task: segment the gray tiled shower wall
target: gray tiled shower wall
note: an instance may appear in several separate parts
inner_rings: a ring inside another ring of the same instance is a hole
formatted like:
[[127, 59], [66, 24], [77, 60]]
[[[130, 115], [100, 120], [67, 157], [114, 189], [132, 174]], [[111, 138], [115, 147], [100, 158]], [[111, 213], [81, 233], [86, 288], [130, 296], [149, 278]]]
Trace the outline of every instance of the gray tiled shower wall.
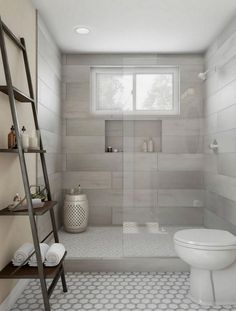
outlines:
[[[210, 70], [205, 85], [205, 122], [204, 145], [205, 178], [206, 198], [206, 208], [204, 212], [204, 221], [205, 225], [213, 228], [219, 228], [229, 230], [236, 234], [236, 65], [236, 19], [234, 18], [231, 22], [217, 38], [210, 47], [205, 55], [206, 68]], [[214, 153], [207, 147], [215, 138], [219, 145], [218, 153]]]
[[[140, 223], [156, 220], [165, 225], [201, 225], [203, 221], [204, 193], [203, 186], [203, 100], [202, 83], [198, 78], [198, 73], [203, 71], [203, 57], [199, 55], [178, 55], [174, 56], [156, 55], [102, 55], [69, 55], [63, 55], [62, 75], [63, 119], [63, 190], [81, 184], [88, 197], [90, 208], [89, 222], [93, 225], [103, 225], [120, 224], [124, 221], [136, 221]], [[90, 67], [103, 66], [131, 65], [135, 66], [172, 65], [180, 67], [180, 90], [181, 112], [179, 116], [162, 118], [153, 116], [130, 120], [111, 116], [105, 118], [93, 116], [90, 112]], [[151, 135], [155, 143], [155, 153], [141, 153], [141, 146], [143, 139]], [[109, 144], [124, 149], [125, 153], [106, 153], [105, 149]], [[127, 129], [131, 129], [131, 134], [127, 134]]]
[[[62, 173], [62, 149], [61, 145], [62, 139], [62, 121], [61, 98], [61, 54], [53, 39], [48, 32], [42, 20], [39, 17], [38, 34], [38, 115], [44, 147], [47, 151], [45, 155], [46, 159], [53, 200], [59, 201], [55, 209], [56, 219], [59, 227], [61, 224], [62, 185], [61, 187]], [[48, 212], [46, 214], [37, 218], [39, 233], [42, 238], [52, 229]], [[42, 184], [43, 182], [41, 164], [38, 160], [38, 183]]]

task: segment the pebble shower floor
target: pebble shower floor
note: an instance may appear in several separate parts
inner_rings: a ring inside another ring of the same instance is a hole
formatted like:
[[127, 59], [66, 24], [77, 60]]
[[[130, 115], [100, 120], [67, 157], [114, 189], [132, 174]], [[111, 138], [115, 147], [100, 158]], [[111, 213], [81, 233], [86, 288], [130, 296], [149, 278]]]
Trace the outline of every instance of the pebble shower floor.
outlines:
[[[153, 310], [158, 311], [166, 310], [170, 311], [174, 310], [178, 311], [207, 310], [236, 311], [236, 306], [224, 306], [204, 307], [194, 303], [188, 298], [189, 284], [189, 274], [180, 272], [176, 273], [141, 273], [137, 272], [121, 273], [102, 273], [67, 273], [68, 293], [62, 293], [60, 281], [55, 289], [50, 301], [52, 310], [63, 311], [63, 310], [92, 311], [99, 310], [104, 311], [108, 310], [115, 311], [119, 311], [142, 310], [149, 311]], [[28, 311], [34, 310], [37, 311], [44, 310], [40, 287], [38, 280], [31, 281], [11, 311], [17, 311], [21, 310]]]

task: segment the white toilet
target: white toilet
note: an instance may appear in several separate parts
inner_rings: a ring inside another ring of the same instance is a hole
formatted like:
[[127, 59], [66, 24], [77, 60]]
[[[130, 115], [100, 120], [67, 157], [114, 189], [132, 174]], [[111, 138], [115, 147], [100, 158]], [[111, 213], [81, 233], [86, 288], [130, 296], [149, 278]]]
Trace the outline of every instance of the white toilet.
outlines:
[[221, 230], [203, 229], [185, 229], [177, 232], [174, 237], [175, 250], [181, 259], [190, 265], [191, 269], [190, 280], [190, 295], [192, 300], [197, 303], [210, 305], [219, 304], [236, 304], [236, 237], [229, 232]]

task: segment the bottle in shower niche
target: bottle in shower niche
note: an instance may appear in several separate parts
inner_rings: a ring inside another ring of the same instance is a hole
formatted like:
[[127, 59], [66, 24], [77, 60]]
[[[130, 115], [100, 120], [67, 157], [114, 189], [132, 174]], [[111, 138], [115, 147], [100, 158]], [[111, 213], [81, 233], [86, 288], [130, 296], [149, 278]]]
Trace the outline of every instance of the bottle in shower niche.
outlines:
[[16, 138], [15, 129], [13, 125], [11, 126], [11, 130], [8, 135], [8, 149], [16, 149], [17, 147]]
[[146, 153], [148, 150], [148, 145], [146, 140], [144, 140], [142, 146], [142, 151]]
[[154, 152], [154, 145], [153, 141], [151, 137], [149, 137], [148, 142], [148, 152]]

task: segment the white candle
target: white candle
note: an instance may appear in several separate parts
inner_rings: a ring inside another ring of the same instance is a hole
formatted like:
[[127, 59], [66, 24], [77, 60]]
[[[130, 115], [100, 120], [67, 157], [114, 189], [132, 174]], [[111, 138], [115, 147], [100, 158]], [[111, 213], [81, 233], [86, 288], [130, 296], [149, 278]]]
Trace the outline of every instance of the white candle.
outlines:
[[29, 139], [29, 147], [32, 149], [38, 149], [39, 147], [38, 143], [38, 139], [37, 136], [31, 136]]
[[26, 151], [29, 147], [29, 135], [24, 133], [23, 135], [22, 133], [22, 143], [23, 149], [26, 149]]

